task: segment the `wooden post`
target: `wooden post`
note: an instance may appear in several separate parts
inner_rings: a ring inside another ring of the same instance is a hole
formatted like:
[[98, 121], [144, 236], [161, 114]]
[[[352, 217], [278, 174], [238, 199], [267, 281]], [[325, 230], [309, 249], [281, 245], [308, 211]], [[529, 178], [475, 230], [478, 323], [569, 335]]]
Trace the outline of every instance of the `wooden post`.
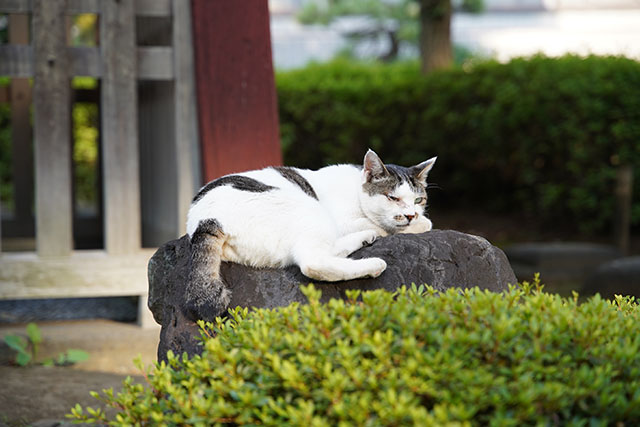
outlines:
[[[12, 164], [14, 207], [14, 218], [13, 225], [21, 237], [25, 237], [32, 228], [33, 215], [32, 211], [34, 179], [33, 162], [32, 133], [30, 121], [31, 91], [31, 86], [28, 78], [12, 78], [10, 84], [11, 135], [12, 147]], [[9, 18], [9, 44], [29, 45], [29, 16], [25, 14], [11, 14]]]
[[282, 164], [282, 157], [279, 141], [278, 118], [270, 39], [268, 0], [192, 0], [192, 11], [198, 103], [198, 111], [204, 179], [209, 180], [225, 174], [272, 165]]
[[200, 168], [201, 164], [200, 159], [194, 67], [194, 49], [192, 33], [192, 19], [190, 2], [182, 0], [173, 0], [173, 43], [175, 79], [175, 126], [177, 197], [175, 203], [177, 203], [177, 226], [178, 236], [186, 233], [186, 218], [190, 203], [196, 191], [202, 183]]
[[142, 245], [146, 247], [157, 247], [169, 240], [179, 237], [177, 233], [176, 178], [176, 162], [178, 154], [176, 148], [174, 114], [175, 109], [174, 100], [174, 88], [170, 81], [141, 81], [139, 85], [139, 129], [141, 161], [141, 185]]
[[102, 151], [104, 182], [104, 195], [105, 247], [109, 254], [130, 253], [140, 249], [141, 243], [139, 168], [137, 116], [137, 96], [134, 1], [101, 0], [100, 39], [103, 64], [101, 107], [102, 127]]
[[71, 157], [70, 130], [70, 84], [68, 76], [68, 62], [65, 31], [65, 20], [66, 0], [34, 0], [33, 6], [34, 54], [34, 120], [36, 183], [36, 234], [38, 254], [42, 256], [62, 256], [71, 254], [72, 246]]
[[633, 168], [629, 165], [623, 165], [618, 168], [616, 175], [616, 186], [615, 190], [616, 204], [616, 208], [614, 222], [614, 240], [621, 253], [625, 255], [629, 253], [629, 241], [631, 218], [631, 214], [633, 187]]
[[139, 85], [139, 127], [141, 162], [142, 246], [158, 246], [185, 233], [186, 216], [192, 198], [200, 184], [197, 126], [193, 64], [193, 52], [189, 3], [182, 0], [171, 0], [173, 20], [143, 19], [137, 20], [138, 41], [148, 46], [171, 45], [171, 62], [166, 64], [172, 70], [173, 80], [141, 81]]

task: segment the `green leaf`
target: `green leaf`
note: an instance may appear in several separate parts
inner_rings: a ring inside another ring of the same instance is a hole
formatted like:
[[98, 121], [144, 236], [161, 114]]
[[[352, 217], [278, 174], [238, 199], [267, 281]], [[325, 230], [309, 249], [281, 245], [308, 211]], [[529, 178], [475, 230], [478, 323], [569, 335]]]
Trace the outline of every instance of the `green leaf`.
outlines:
[[41, 332], [38, 326], [34, 323], [29, 323], [26, 327], [26, 331], [28, 336], [30, 340], [33, 344], [38, 344], [42, 342]]
[[75, 349], [69, 349], [66, 353], [66, 362], [68, 363], [72, 363], [72, 364], [85, 361], [89, 359], [89, 353], [83, 350]]
[[27, 343], [25, 338], [15, 335], [6, 335], [4, 338], [5, 343], [11, 348], [16, 351], [21, 352], [27, 352]]
[[17, 355], [16, 358], [16, 363], [21, 366], [25, 366], [29, 364], [32, 360], [32, 356], [28, 353], [20, 351]]
[[67, 363], [66, 354], [64, 353], [59, 353], [55, 361], [55, 364], [58, 365], [63, 365]]
[[33, 359], [36, 359], [39, 350], [39, 346], [42, 341], [41, 333], [39, 327], [34, 323], [29, 323], [26, 328], [27, 334], [32, 345], [32, 355]]

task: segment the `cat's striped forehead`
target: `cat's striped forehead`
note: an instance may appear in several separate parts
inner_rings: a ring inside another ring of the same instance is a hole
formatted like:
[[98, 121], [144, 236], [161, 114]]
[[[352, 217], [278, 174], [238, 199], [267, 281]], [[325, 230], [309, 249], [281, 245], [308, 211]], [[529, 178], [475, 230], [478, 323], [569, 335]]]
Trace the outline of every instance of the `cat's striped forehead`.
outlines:
[[385, 177], [369, 181], [363, 184], [363, 189], [371, 196], [382, 194], [389, 194], [406, 182], [413, 193], [417, 195], [422, 195], [426, 194], [426, 188], [418, 179], [412, 171], [408, 168], [392, 164], [385, 164], [386, 169], [388, 172]]

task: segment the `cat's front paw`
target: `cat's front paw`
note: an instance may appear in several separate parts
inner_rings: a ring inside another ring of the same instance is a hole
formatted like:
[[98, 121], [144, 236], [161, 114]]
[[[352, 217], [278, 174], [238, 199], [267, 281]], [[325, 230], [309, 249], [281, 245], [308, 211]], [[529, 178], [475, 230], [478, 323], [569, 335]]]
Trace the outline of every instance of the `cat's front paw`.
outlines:
[[419, 216], [419, 217], [403, 230], [400, 232], [406, 234], [418, 234], [430, 231], [433, 227], [431, 220], [423, 216]]
[[368, 246], [374, 243], [377, 238], [378, 238], [378, 234], [375, 230], [371, 229], [370, 230], [366, 230], [361, 233], [363, 233], [362, 238], [362, 246]]
[[368, 276], [372, 278], [377, 278], [385, 271], [387, 267], [387, 263], [383, 259], [379, 258], [370, 258], [366, 260], [371, 264]]

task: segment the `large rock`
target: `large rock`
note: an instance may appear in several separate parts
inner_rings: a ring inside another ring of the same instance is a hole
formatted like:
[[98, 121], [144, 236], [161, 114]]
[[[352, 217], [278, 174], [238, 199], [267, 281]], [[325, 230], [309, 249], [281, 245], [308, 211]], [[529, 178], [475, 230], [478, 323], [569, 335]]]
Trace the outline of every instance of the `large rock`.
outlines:
[[[322, 300], [327, 301], [332, 298], [345, 298], [345, 290], [352, 289], [370, 290], [381, 289], [392, 291], [403, 285], [428, 284], [439, 290], [455, 287], [466, 288], [476, 286], [494, 291], [504, 291], [509, 283], [516, 284], [516, 278], [504, 253], [483, 238], [454, 231], [435, 230], [427, 233], [414, 235], [395, 235], [382, 238], [353, 254], [352, 258], [379, 257], [385, 259], [388, 265], [387, 269], [379, 278], [330, 283], [314, 282], [322, 291]], [[200, 350], [198, 341], [199, 331], [197, 325], [183, 314], [182, 303], [189, 270], [190, 242], [186, 235], [180, 239], [171, 241], [159, 248], [150, 261], [148, 267], [149, 289], [149, 307], [155, 319], [162, 327], [158, 355], [158, 360], [164, 360], [167, 352], [197, 354]], [[300, 290], [300, 285], [311, 282], [294, 266], [284, 269], [256, 269], [232, 263], [222, 263], [221, 276], [233, 293], [231, 306], [271, 308], [288, 305], [293, 302], [307, 302]]]

